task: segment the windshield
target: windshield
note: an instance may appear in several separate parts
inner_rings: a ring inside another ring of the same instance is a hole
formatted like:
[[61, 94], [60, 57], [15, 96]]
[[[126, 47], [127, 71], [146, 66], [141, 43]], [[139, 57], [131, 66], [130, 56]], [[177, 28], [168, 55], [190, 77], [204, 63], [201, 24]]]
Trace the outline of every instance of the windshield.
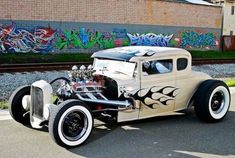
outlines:
[[95, 59], [94, 64], [94, 70], [99, 71], [97, 72], [101, 71], [103, 73], [118, 73], [130, 76], [131, 77], [133, 77], [134, 72], [136, 65], [136, 63], [127, 62], [123, 61], [110, 60], [100, 59]]

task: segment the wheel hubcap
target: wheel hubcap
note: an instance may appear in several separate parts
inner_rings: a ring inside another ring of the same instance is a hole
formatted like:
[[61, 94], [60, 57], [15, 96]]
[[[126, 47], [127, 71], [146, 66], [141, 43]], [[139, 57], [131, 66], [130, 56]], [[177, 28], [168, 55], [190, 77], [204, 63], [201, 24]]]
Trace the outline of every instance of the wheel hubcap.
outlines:
[[75, 141], [81, 138], [85, 133], [88, 127], [88, 120], [84, 113], [80, 111], [73, 111], [69, 113], [65, 116], [65, 117], [62, 122], [62, 132], [65, 138], [71, 141]]
[[214, 113], [220, 113], [224, 107], [225, 102], [224, 95], [222, 91], [219, 91], [215, 93], [212, 98], [211, 103], [211, 108]]

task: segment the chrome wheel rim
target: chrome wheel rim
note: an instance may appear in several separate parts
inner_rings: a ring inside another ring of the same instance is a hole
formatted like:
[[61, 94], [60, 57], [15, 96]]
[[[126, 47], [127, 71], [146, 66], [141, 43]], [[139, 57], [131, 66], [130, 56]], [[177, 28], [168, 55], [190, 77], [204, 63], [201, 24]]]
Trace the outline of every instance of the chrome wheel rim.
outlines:
[[71, 141], [75, 141], [80, 139], [86, 133], [88, 126], [88, 119], [85, 114], [81, 111], [77, 110], [74, 110], [69, 113], [63, 118], [62, 123], [61, 130], [63, 135], [67, 140]]
[[211, 102], [211, 107], [212, 111], [214, 114], [218, 114], [224, 109], [225, 103], [225, 97], [223, 92], [221, 91], [216, 92], [212, 97]]

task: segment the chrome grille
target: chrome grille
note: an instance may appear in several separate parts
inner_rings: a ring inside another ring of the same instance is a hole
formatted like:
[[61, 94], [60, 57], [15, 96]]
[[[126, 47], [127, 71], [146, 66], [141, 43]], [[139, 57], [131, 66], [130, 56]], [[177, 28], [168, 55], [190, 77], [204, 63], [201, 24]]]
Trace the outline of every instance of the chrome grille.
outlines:
[[32, 115], [35, 117], [42, 119], [43, 117], [43, 92], [41, 88], [36, 87], [32, 86], [31, 89], [31, 95], [32, 99], [31, 97], [32, 109]]

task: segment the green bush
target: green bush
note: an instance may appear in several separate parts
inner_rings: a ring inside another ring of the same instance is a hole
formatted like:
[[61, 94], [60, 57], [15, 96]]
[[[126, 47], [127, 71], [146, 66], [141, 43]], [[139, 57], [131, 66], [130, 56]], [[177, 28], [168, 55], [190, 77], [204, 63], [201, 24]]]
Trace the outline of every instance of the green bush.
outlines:
[[213, 50], [207, 51], [192, 51], [194, 50], [190, 51], [189, 50], [190, 54], [191, 52], [192, 58], [197, 58], [212, 59], [235, 59], [235, 51], [228, 51], [224, 52], [220, 51], [211, 51]]
[[[66, 53], [51, 53], [45, 54], [25, 53], [11, 53], [1, 54], [0, 52], [0, 64], [10, 64], [29, 63], [44, 63], [63, 62], [90, 62], [93, 60], [90, 58], [92, 54], [86, 53], [72, 53], [68, 52]], [[209, 51], [197, 51], [189, 50], [194, 60], [195, 59], [199, 58], [214, 59], [235, 59], [235, 51], [225, 52], [207, 50]], [[126, 44], [128, 43], [123, 43]]]
[[229, 80], [225, 81], [226, 84], [230, 87], [235, 87], [235, 80]]
[[0, 109], [7, 109], [8, 107], [8, 102], [6, 101], [0, 101]]
[[91, 54], [79, 53], [72, 53], [54, 54], [39, 54], [27, 53], [29, 54], [20, 53], [16, 54], [11, 53], [7, 54], [0, 54], [0, 64], [9, 64], [28, 63], [44, 63], [63, 62], [89, 62], [93, 60], [90, 58]]

